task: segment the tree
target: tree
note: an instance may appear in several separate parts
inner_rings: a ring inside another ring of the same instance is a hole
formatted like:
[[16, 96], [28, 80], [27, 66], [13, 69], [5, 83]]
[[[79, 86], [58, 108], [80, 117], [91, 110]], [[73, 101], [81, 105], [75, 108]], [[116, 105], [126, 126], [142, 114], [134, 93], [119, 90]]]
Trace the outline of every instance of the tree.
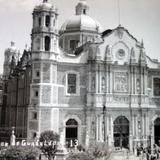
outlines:
[[50, 160], [54, 159], [55, 155], [56, 151], [57, 153], [57, 148], [59, 139], [59, 135], [58, 134], [54, 132], [49, 130], [50, 131], [45, 131], [40, 134], [40, 138], [39, 141], [43, 143], [43, 144], [40, 148], [43, 153], [48, 159], [49, 160]]

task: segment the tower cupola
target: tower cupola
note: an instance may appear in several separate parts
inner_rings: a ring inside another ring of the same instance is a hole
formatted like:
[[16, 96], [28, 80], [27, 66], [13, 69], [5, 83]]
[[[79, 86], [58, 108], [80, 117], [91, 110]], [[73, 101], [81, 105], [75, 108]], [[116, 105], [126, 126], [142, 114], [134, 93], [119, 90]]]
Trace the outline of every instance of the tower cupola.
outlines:
[[84, 0], [79, 0], [81, 1], [77, 4], [76, 9], [76, 15], [87, 15], [89, 10], [89, 7], [86, 1]]
[[31, 47], [33, 58], [35, 54], [36, 55], [41, 54], [41, 52], [44, 52], [51, 55], [57, 52], [58, 44], [58, 25], [57, 21], [58, 17], [57, 9], [53, 4], [48, 2], [48, 0], [43, 0], [40, 4], [35, 7], [33, 13], [33, 25], [31, 37], [32, 39], [32, 47]]

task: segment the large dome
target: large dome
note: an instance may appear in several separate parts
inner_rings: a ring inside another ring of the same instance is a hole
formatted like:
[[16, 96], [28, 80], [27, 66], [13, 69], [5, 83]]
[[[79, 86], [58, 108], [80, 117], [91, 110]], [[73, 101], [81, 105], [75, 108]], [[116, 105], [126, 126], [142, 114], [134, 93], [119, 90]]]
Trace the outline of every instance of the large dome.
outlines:
[[67, 20], [66, 21], [62, 26], [60, 30], [60, 34], [65, 33], [63, 32], [78, 31], [91, 31], [95, 32], [100, 33], [102, 32], [102, 28], [100, 24], [100, 23], [93, 19], [89, 16], [84, 14], [79, 14], [81, 15], [75, 15], [70, 18]]

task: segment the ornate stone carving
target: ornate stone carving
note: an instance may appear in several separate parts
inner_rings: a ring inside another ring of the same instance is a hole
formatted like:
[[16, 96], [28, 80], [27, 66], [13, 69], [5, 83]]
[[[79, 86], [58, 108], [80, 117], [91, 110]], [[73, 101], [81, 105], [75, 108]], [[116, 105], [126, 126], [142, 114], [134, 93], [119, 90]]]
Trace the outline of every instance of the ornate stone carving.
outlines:
[[123, 35], [124, 34], [122, 29], [118, 28], [118, 29], [116, 33], [117, 36], [121, 39], [122, 39]]
[[124, 50], [123, 49], [119, 49], [116, 54], [116, 57], [120, 60], [124, 59], [126, 54]]
[[125, 72], [115, 72], [114, 79], [114, 92], [128, 92], [128, 74]]
[[136, 83], [136, 87], [137, 93], [140, 93], [140, 80], [141, 79], [137, 78]]
[[150, 104], [155, 105], [160, 105], [160, 99], [158, 98], [151, 98], [149, 102]]
[[135, 51], [133, 47], [132, 48], [131, 50], [130, 63], [135, 63], [136, 61], [135, 55]]
[[111, 61], [112, 60], [111, 47], [112, 46], [108, 45], [106, 46], [105, 55], [105, 60], [107, 61]]
[[101, 88], [102, 92], [105, 92], [105, 86], [106, 88], [105, 83], [105, 77], [102, 77]]
[[128, 97], [126, 96], [119, 96], [117, 95], [113, 97], [113, 101], [117, 103], [123, 103], [121, 102], [125, 103], [128, 103]]
[[95, 77], [92, 77], [91, 85], [91, 89], [92, 91], [95, 90]]
[[133, 47], [132, 46], [131, 53], [131, 58], [135, 58], [135, 51]]

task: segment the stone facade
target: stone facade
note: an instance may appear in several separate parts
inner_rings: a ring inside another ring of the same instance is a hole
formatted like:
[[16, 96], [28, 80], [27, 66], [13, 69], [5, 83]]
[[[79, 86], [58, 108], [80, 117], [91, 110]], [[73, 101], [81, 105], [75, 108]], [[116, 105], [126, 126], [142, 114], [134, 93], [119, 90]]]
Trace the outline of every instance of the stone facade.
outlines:
[[7, 87], [5, 100], [2, 109], [5, 116], [3, 117], [2, 124], [7, 127], [15, 126], [17, 136], [31, 140], [39, 136], [42, 131], [47, 130], [54, 130], [64, 137], [68, 146], [74, 144], [77, 138], [79, 144], [88, 145], [95, 142], [101, 142], [105, 141], [110, 146], [121, 146], [125, 147], [129, 146], [131, 150], [139, 143], [146, 145], [155, 143], [159, 144], [160, 136], [157, 130], [160, 128], [160, 99], [160, 63], [148, 57], [145, 52], [144, 45], [135, 38], [124, 27], [119, 26], [112, 30], [107, 30], [101, 33], [100, 27], [99, 23], [88, 16], [88, 4], [84, 1], [80, 1], [76, 7], [76, 15], [72, 18], [66, 21], [62, 26], [59, 33], [57, 27], [58, 16], [57, 9], [52, 5], [45, 1], [43, 3], [35, 7], [33, 13], [33, 27], [31, 36], [32, 42], [31, 47], [31, 51], [25, 51], [20, 61], [12, 68], [8, 79], [4, 81], [4, 85]]

